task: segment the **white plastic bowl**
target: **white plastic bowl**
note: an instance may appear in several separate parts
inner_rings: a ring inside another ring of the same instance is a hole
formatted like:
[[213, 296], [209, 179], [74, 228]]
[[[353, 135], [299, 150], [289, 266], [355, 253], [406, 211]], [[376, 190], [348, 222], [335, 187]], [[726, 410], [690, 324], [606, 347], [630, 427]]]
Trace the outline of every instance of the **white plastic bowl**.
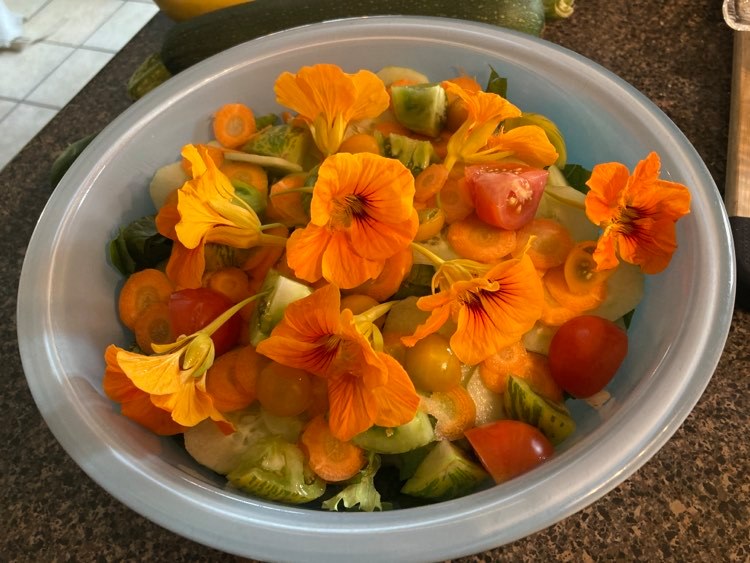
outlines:
[[[267, 560], [438, 560], [474, 553], [510, 542], [553, 524], [603, 496], [647, 461], [670, 437], [695, 405], [716, 367], [729, 329], [735, 288], [734, 258], [728, 226], [719, 193], [696, 151], [672, 122], [643, 95], [604, 69], [571, 52], [538, 39], [486, 25], [433, 18], [380, 18], [335, 21], [283, 32], [236, 47], [186, 71], [135, 104], [102, 132], [71, 168], [50, 199], [30, 243], [22, 273], [18, 303], [18, 339], [29, 386], [44, 418], [67, 452], [99, 484], [132, 509], [176, 533], [227, 552]], [[146, 186], [155, 168], [177, 159], [182, 144], [209, 139], [210, 113], [223, 102], [244, 101], [261, 113], [277, 110], [271, 87], [277, 74], [320, 62], [337, 63], [349, 72], [393, 64], [417, 68], [437, 81], [462, 71], [486, 79], [490, 64], [509, 81], [508, 97], [526, 111], [543, 113], [554, 119], [568, 140], [569, 160], [587, 166], [616, 159], [631, 168], [652, 149], [661, 154], [664, 176], [691, 187], [693, 212], [678, 223], [679, 248], [666, 272], [647, 281], [646, 296], [631, 323], [630, 355], [609, 388], [616, 402], [602, 413], [575, 406], [579, 429], [550, 462], [510, 482], [457, 500], [419, 508], [380, 513], [328, 513], [295, 508], [256, 500], [224, 490], [222, 480], [196, 465], [171, 439], [160, 439], [122, 417], [102, 392], [103, 352], [107, 344], [129, 342], [116, 318], [115, 298], [120, 278], [106, 260], [106, 244], [119, 225], [151, 211]]]

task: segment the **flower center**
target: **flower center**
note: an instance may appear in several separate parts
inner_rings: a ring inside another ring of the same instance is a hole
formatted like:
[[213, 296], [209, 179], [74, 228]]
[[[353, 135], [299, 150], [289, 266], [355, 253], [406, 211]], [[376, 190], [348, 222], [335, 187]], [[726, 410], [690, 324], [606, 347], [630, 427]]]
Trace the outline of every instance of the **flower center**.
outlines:
[[333, 203], [334, 208], [331, 214], [331, 226], [347, 228], [351, 226], [352, 220], [366, 216], [366, 212], [367, 202], [359, 196], [353, 194], [349, 194], [341, 198], [337, 198]]

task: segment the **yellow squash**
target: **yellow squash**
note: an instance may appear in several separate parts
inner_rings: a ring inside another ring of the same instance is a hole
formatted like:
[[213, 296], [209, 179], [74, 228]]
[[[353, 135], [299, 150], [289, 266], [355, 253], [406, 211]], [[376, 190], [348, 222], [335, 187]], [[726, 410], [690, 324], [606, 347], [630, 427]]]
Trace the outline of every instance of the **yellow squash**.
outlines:
[[170, 18], [176, 21], [184, 21], [200, 15], [233, 5], [244, 3], [253, 0], [154, 0], [156, 5]]

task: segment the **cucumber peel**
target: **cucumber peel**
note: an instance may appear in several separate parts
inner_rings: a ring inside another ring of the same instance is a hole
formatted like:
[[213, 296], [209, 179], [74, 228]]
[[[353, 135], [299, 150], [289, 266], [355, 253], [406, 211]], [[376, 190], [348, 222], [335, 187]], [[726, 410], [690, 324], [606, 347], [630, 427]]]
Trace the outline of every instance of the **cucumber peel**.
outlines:
[[313, 291], [311, 287], [281, 275], [278, 271], [270, 269], [259, 291], [265, 295], [259, 298], [250, 320], [250, 341], [253, 346], [257, 346], [262, 340], [269, 337], [273, 329], [283, 317], [285, 309], [290, 303], [310, 295]]
[[576, 427], [575, 422], [564, 404], [553, 403], [533, 391], [525, 381], [515, 376], [511, 375], [508, 379], [507, 389], [503, 396], [506, 414], [512, 419], [522, 421], [537, 427], [550, 441], [554, 445], [558, 445], [574, 432]]
[[314, 474], [307, 464], [304, 455], [298, 446], [275, 436], [261, 439], [250, 447], [237, 467], [228, 473], [227, 478], [233, 486], [246, 492], [268, 500], [297, 504], [307, 503], [323, 495], [326, 488], [325, 482]]
[[388, 428], [375, 426], [355, 436], [352, 440], [354, 444], [368, 451], [384, 454], [397, 454], [406, 452], [428, 444], [435, 439], [434, 429], [427, 414], [420, 410], [410, 422], [394, 428]]
[[447, 500], [468, 494], [489, 478], [487, 472], [477, 464], [470, 460], [459, 448], [449, 441], [445, 440], [438, 442], [427, 455], [417, 468], [413, 476], [407, 480], [401, 490], [404, 494], [432, 500]]
[[431, 137], [437, 137], [442, 130], [446, 120], [447, 104], [447, 95], [441, 84], [422, 84], [399, 86], [391, 86], [391, 94], [394, 115], [400, 124], [414, 132]]

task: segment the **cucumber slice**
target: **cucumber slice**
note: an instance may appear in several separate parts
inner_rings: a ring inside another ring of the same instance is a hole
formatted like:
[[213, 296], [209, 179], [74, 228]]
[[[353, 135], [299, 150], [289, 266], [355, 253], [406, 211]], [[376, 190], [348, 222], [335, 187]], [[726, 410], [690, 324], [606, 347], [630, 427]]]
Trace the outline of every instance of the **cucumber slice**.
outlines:
[[603, 302], [595, 309], [586, 313], [615, 321], [636, 308], [642, 299], [644, 294], [645, 276], [639, 267], [622, 261], [614, 272], [606, 281], [607, 293]]
[[546, 356], [548, 354], [551, 341], [558, 327], [553, 327], [537, 322], [528, 332], [524, 334], [522, 340], [525, 348], [530, 352], [535, 352]]
[[442, 130], [446, 119], [447, 103], [447, 97], [445, 91], [440, 84], [419, 84], [404, 86], [391, 86], [391, 93], [394, 114], [398, 122], [412, 131], [431, 137], [437, 137]]
[[439, 441], [420, 464], [412, 477], [408, 479], [400, 491], [409, 495], [432, 500], [447, 500], [468, 494], [474, 490], [489, 477], [484, 469], [467, 458], [463, 451], [449, 441]]
[[256, 407], [246, 410], [225, 414], [226, 418], [235, 425], [236, 431], [226, 436], [212, 420], [205, 420], [195, 426], [188, 428], [184, 434], [184, 444], [187, 451], [198, 463], [224, 476], [238, 466], [243, 456], [250, 446], [259, 440], [269, 435], [269, 431]]
[[562, 186], [552, 185], [548, 183], [540, 201], [536, 216], [555, 220], [566, 227], [575, 241], [596, 240], [600, 234], [597, 226], [590, 222], [585, 212], [584, 203], [585, 195], [569, 186]]
[[299, 416], [280, 416], [269, 413], [266, 409], [260, 408], [260, 417], [267, 428], [270, 434], [277, 435], [292, 443], [297, 442], [305, 426], [306, 422]]
[[152, 201], [156, 209], [160, 209], [163, 205], [170, 193], [179, 188], [189, 179], [180, 162], [174, 162], [158, 169], [153, 176], [149, 186], [149, 193]]
[[[447, 261], [460, 258], [441, 233], [430, 239], [420, 242], [420, 245], [442, 259]], [[413, 264], [424, 264], [433, 266], [433, 263], [423, 254], [417, 250], [413, 250]]]
[[290, 303], [310, 295], [313, 291], [311, 287], [281, 275], [278, 271], [270, 269], [262, 285], [260, 292], [267, 294], [258, 299], [258, 303], [250, 319], [250, 341], [253, 346], [257, 346], [261, 341], [270, 336], [272, 330], [283, 317], [285, 309]]
[[224, 153], [227, 160], [245, 162], [258, 165], [262, 167], [272, 169], [282, 173], [291, 173], [302, 172], [303, 168], [301, 165], [279, 157], [239, 152], [228, 152]]
[[287, 442], [279, 437], [274, 436], [261, 439], [249, 449], [238, 466], [227, 475], [229, 482], [235, 487], [256, 496], [269, 500], [297, 504], [309, 502], [323, 495], [326, 487], [325, 482], [314, 474], [307, 464], [304, 455], [297, 445]]
[[558, 445], [575, 431], [575, 422], [564, 404], [552, 403], [533, 391], [525, 381], [514, 376], [509, 376], [507, 390], [503, 395], [504, 405], [507, 415], [513, 419], [522, 421], [537, 427], [550, 441], [554, 445]]
[[424, 296], [431, 294], [431, 282], [435, 272], [434, 267], [424, 264], [414, 264], [409, 273], [399, 287], [396, 293], [392, 296], [391, 300], [398, 300], [413, 296], [417, 297]]
[[[255, 134], [242, 149], [246, 153], [275, 158], [266, 162], [279, 164], [284, 161], [299, 166], [299, 170], [306, 170], [318, 160], [315, 154], [315, 145], [311, 134], [308, 128], [298, 127], [288, 124], [282, 124], [268, 127]], [[231, 155], [243, 154], [240, 152], [227, 152], [227, 158]], [[260, 162], [255, 162], [263, 166]]]
[[386, 454], [394, 454], [403, 453], [425, 445], [435, 439], [434, 430], [427, 414], [420, 410], [410, 422], [394, 428], [387, 428], [374, 426], [351, 439], [355, 444], [364, 449], [372, 452]]
[[402, 135], [392, 133], [384, 140], [383, 147], [384, 155], [388, 157], [397, 159], [416, 176], [436, 160], [436, 157], [433, 145], [429, 141], [415, 139]]
[[265, 212], [267, 205], [267, 198], [252, 186], [244, 182], [235, 179], [232, 183], [235, 190], [235, 197], [241, 200], [253, 209], [253, 210], [257, 215], [261, 215]]
[[415, 84], [426, 83], [430, 82], [427, 76], [411, 68], [396, 66], [386, 66], [379, 70], [376, 74], [383, 82], [386, 87], [397, 81], [403, 81]]

